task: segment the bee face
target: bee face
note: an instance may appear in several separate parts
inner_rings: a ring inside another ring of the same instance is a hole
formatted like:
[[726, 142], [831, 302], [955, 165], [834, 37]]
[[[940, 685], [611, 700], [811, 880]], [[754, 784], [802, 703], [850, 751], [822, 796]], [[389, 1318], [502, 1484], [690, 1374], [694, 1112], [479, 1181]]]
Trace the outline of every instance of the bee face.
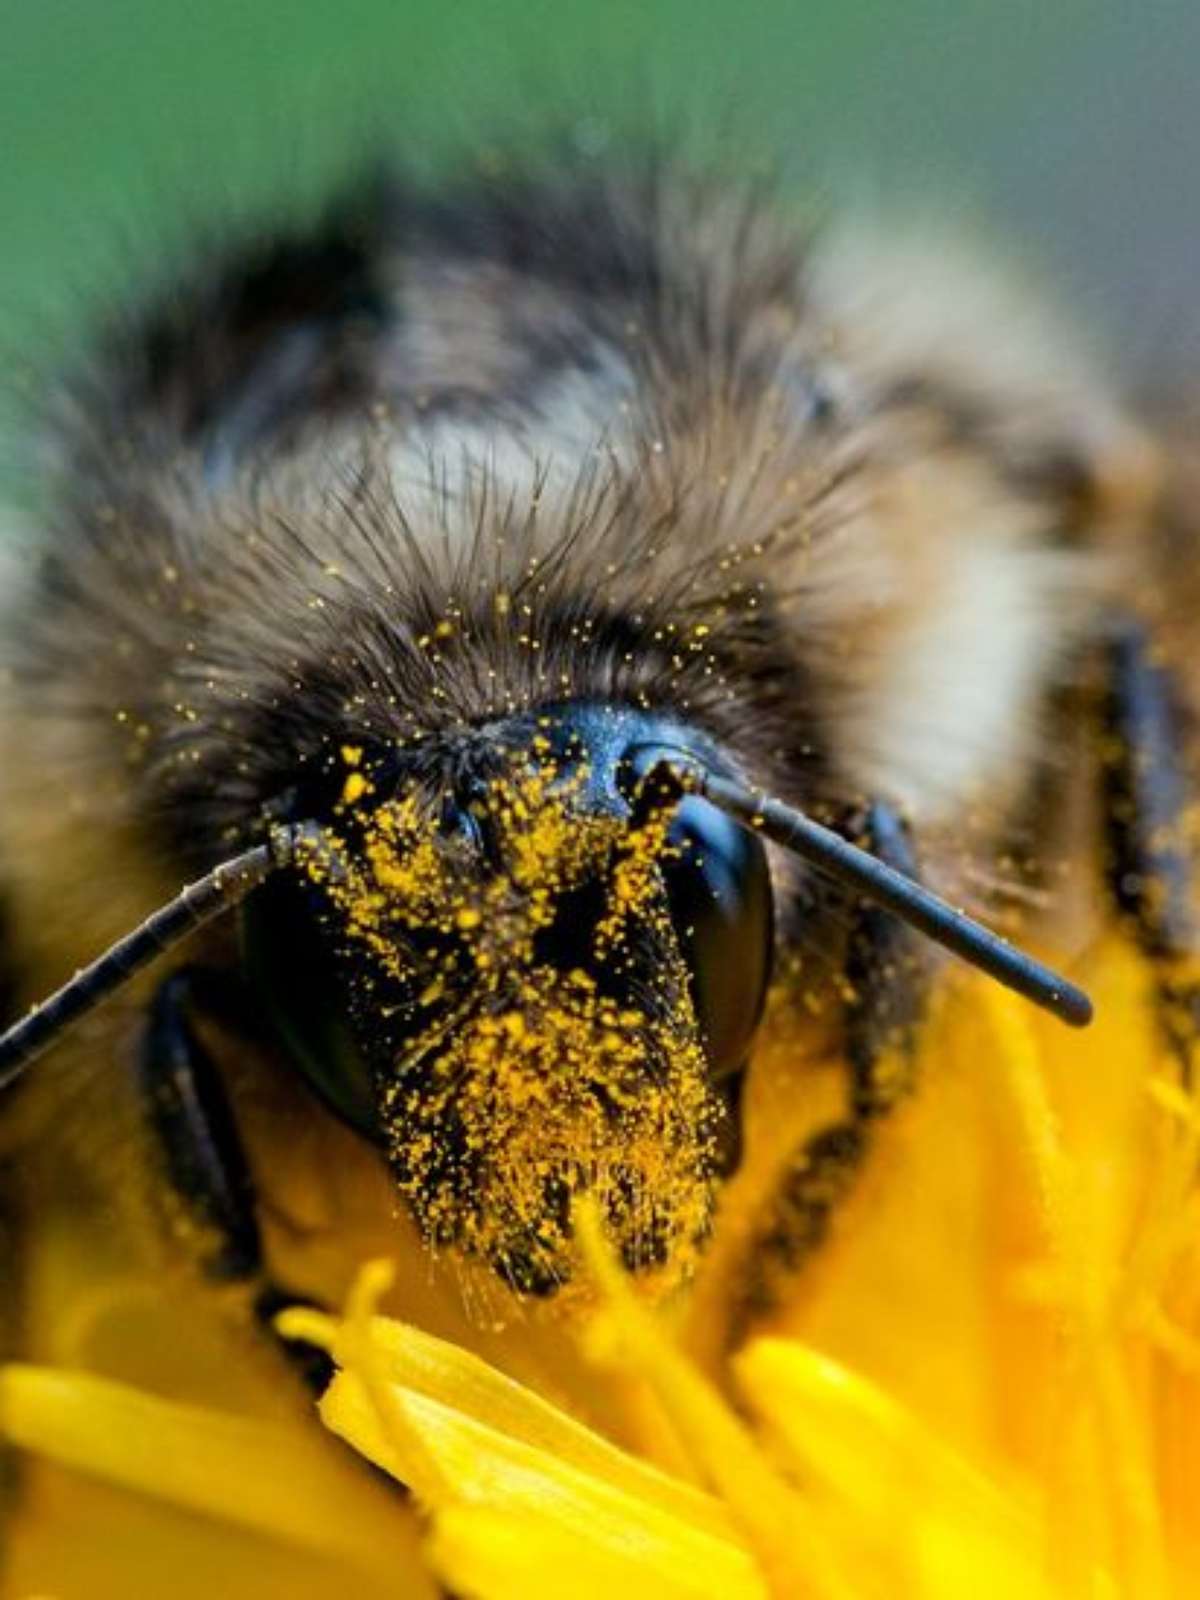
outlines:
[[339, 753], [345, 779], [321, 851], [301, 863], [301, 883], [282, 884], [247, 908], [244, 965], [296, 1064], [336, 1112], [386, 1150], [397, 1184], [429, 1241], [489, 1260], [520, 1290], [547, 1292], [569, 1277], [570, 1209], [582, 1189], [599, 1195], [630, 1267], [678, 1263], [706, 1230], [724, 1108], [715, 1086], [744, 1065], [764, 1002], [772, 954], [772, 902], [763, 844], [697, 795], [665, 810], [642, 790], [650, 759], [664, 752], [719, 762], [711, 743], [677, 721], [613, 705], [567, 703], [466, 731], [431, 751], [374, 753], [346, 744]]

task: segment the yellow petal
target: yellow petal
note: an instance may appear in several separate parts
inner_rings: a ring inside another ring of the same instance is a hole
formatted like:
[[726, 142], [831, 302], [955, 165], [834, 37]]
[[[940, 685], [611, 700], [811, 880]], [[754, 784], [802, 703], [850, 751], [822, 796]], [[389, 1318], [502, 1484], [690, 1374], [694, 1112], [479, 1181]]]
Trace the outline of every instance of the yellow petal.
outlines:
[[582, 1250], [605, 1303], [591, 1330], [596, 1359], [621, 1362], [646, 1380], [708, 1481], [727, 1503], [735, 1525], [754, 1552], [773, 1595], [839, 1597], [850, 1594], [835, 1548], [813, 1516], [811, 1505], [774, 1471], [753, 1436], [691, 1360], [670, 1339], [657, 1321], [637, 1300], [606, 1242], [598, 1210], [585, 1199], [576, 1208], [575, 1223]]
[[736, 1378], [773, 1441], [805, 1482], [828, 1494], [842, 1516], [852, 1519], [865, 1537], [904, 1553], [913, 1594], [957, 1596], [969, 1585], [973, 1595], [1037, 1596], [1051, 1593], [1040, 1575], [1043, 1562], [1039, 1523], [1030, 1506], [1014, 1493], [1003, 1491], [956, 1454], [883, 1391], [823, 1355], [795, 1341], [763, 1337], [750, 1345], [734, 1361]]
[[172, 1402], [87, 1373], [13, 1364], [0, 1369], [0, 1433], [14, 1444], [93, 1477], [348, 1562], [353, 1568], [405, 1584], [408, 1596], [434, 1593], [423, 1574], [415, 1525], [405, 1507], [336, 1455], [313, 1433]]
[[[369, 1328], [374, 1347], [391, 1380], [413, 1393], [444, 1402], [490, 1428], [661, 1509], [711, 1531], [716, 1513], [713, 1499], [623, 1451], [527, 1387], [506, 1376], [473, 1353], [390, 1318], [374, 1317]], [[335, 1336], [331, 1352], [341, 1366], [350, 1365], [345, 1340]]]
[[456, 1505], [438, 1516], [429, 1546], [430, 1560], [453, 1591], [475, 1600], [557, 1600], [568, 1592], [573, 1600], [706, 1600], [736, 1592], [719, 1587], [721, 1580], [713, 1571], [676, 1569], [667, 1574], [649, 1571], [638, 1554], [605, 1546], [577, 1530], [569, 1533], [542, 1518]]
[[[636, 1562], [645, 1576], [645, 1593], [694, 1592], [762, 1600], [766, 1592], [748, 1553], [722, 1532], [725, 1520], [719, 1504], [712, 1502], [710, 1533], [636, 1493], [630, 1493], [485, 1424], [447, 1404], [399, 1385], [391, 1386], [391, 1400], [435, 1462], [439, 1478], [449, 1488], [449, 1499], [430, 1508], [436, 1515], [461, 1504], [543, 1522], [556, 1549], [568, 1547], [573, 1551], [570, 1584], [595, 1574], [597, 1554], [603, 1571], [613, 1562]], [[387, 1427], [369, 1390], [354, 1371], [340, 1372], [321, 1403], [321, 1414], [328, 1426], [383, 1469], [403, 1479], [404, 1462], [398, 1459]]]

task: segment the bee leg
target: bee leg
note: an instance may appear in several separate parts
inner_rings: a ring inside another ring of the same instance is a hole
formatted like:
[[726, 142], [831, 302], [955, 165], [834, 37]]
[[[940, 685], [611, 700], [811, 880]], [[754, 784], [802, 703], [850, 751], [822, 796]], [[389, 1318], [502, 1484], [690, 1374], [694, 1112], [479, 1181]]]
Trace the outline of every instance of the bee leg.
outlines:
[[[850, 991], [846, 1011], [846, 1051], [851, 1073], [851, 1104], [854, 1121], [866, 1125], [890, 1112], [912, 1086], [913, 1036], [925, 1007], [929, 978], [926, 945], [913, 929], [877, 905], [863, 902], [856, 910], [847, 948], [846, 976]], [[920, 874], [905, 824], [891, 808], [877, 802], [867, 809], [859, 841], [883, 862], [915, 880]]]
[[[150, 1125], [160, 1144], [169, 1179], [202, 1224], [215, 1236], [216, 1245], [203, 1264], [210, 1277], [225, 1281], [261, 1281], [253, 1312], [260, 1323], [273, 1333], [274, 1316], [287, 1306], [308, 1303], [266, 1277], [252, 1176], [220, 1072], [195, 1032], [193, 1016], [203, 1010], [236, 1024], [243, 1019], [239, 986], [222, 973], [200, 968], [177, 970], [162, 983], [151, 1004], [139, 1065], [140, 1081]], [[279, 1346], [309, 1386], [320, 1393], [333, 1373], [329, 1358], [314, 1347], [283, 1340]]]
[[171, 1183], [198, 1219], [215, 1235], [216, 1245], [203, 1263], [208, 1275], [225, 1281], [255, 1278], [262, 1266], [262, 1249], [254, 1202], [254, 1189], [241, 1139], [219, 1070], [195, 1033], [192, 1016], [205, 1002], [211, 1007], [221, 976], [201, 969], [184, 969], [171, 974], [158, 989], [151, 1004], [139, 1062], [140, 1083], [151, 1128], [158, 1139]]
[[1118, 626], [1108, 642], [1101, 766], [1109, 889], [1114, 903], [1158, 973], [1162, 1022], [1186, 1083], [1191, 1081], [1200, 1013], [1200, 975], [1197, 968], [1200, 937], [1193, 905], [1193, 868], [1185, 832], [1191, 792], [1180, 755], [1183, 747], [1181, 720], [1169, 671], [1154, 660], [1150, 638], [1141, 624], [1129, 618]]
[[[921, 942], [909, 927], [876, 906], [860, 905], [855, 911], [847, 946], [846, 1058], [850, 1070], [845, 1116], [809, 1137], [785, 1169], [748, 1258], [754, 1264], [730, 1332], [737, 1340], [749, 1322], [772, 1309], [781, 1281], [798, 1271], [826, 1237], [835, 1211], [856, 1180], [868, 1150], [874, 1126], [900, 1102], [913, 1084], [913, 1035], [924, 1006], [928, 977]], [[888, 806], [872, 803], [856, 831], [863, 845], [896, 869], [916, 878], [916, 864], [904, 824]]]

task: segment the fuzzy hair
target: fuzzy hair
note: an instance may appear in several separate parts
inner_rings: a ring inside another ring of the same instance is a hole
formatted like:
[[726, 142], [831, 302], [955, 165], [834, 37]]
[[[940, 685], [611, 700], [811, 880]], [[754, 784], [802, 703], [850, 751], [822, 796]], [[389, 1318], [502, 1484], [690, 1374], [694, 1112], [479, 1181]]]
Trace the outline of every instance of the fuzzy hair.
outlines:
[[[513, 711], [572, 697], [659, 706], [696, 721], [752, 780], [818, 812], [883, 798], [906, 812], [922, 842], [962, 834], [968, 815], [990, 836], [1019, 795], [1034, 758], [1044, 694], [1090, 627], [1106, 575], [1083, 531], [1134, 514], [1140, 446], [1087, 360], [967, 251], [881, 224], [813, 224], [763, 194], [704, 180], [656, 159], [601, 171], [586, 162], [478, 177], [432, 193], [394, 177], [362, 186], [309, 227], [229, 240], [147, 304], [121, 308], [50, 404], [51, 509], [32, 596], [10, 621], [3, 821], [8, 836], [86, 831], [91, 852], [112, 860], [128, 847], [174, 882], [181, 864], [208, 864], [261, 825], [262, 810], [350, 742], [419, 744]], [[72, 854], [48, 848], [16, 872], [43, 907], [74, 903], [58, 865]]]

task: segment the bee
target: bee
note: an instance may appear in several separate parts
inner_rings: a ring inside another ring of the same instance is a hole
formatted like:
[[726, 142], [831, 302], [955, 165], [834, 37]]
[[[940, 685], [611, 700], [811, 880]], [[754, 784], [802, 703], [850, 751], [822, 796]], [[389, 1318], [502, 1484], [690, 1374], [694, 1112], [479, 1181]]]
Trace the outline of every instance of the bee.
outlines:
[[563, 153], [427, 184], [395, 174], [350, 187], [312, 218], [233, 229], [100, 325], [81, 364], [49, 386], [41, 427], [44, 513], [4, 625], [0, 847], [9, 1030], [1, 1044], [0, 1152], [12, 1344], [34, 1339], [46, 1193], [59, 1191], [85, 1253], [177, 1255], [270, 1308], [327, 1293], [328, 1274], [287, 1251], [305, 1232], [348, 1244], [356, 1222], [313, 1215], [305, 1183], [334, 1176], [345, 1203], [521, 1300], [553, 1299], [572, 1279], [571, 1205], [595, 1194], [629, 1270], [678, 1282], [701, 1251], [738, 1150], [738, 1096], [766, 1011], [810, 1006], [841, 1032], [845, 1111], [798, 1150], [761, 1222], [750, 1307], [818, 1245], [880, 1122], [907, 1090], [913, 1039], [946, 946], [1079, 1025], [1087, 997], [946, 902], [994, 911], [979, 889], [998, 874], [1070, 915], [1051, 868], [1093, 790], [1111, 900], [1160, 967], [1169, 1022], [1172, 960], [1192, 948], [1178, 686], [1159, 642], [1145, 557], [1163, 505], [1159, 453], [1086, 347], [990, 256], [929, 225], [811, 215], [776, 195], [667, 160]]

